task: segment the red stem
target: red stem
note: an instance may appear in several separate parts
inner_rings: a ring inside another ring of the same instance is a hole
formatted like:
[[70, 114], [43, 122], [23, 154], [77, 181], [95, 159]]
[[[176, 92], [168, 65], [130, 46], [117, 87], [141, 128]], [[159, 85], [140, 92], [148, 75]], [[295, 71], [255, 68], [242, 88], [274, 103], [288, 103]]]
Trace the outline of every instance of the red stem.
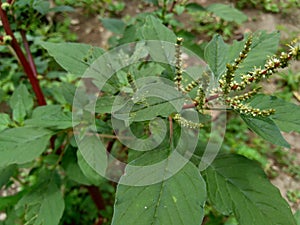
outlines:
[[[105, 202], [100, 191], [99, 191], [98, 187], [94, 186], [86, 186], [87, 189], [94, 203], [99, 211], [101, 210], [105, 210]], [[100, 215], [98, 219], [96, 224], [99, 225], [103, 224], [104, 218]]]
[[[14, 50], [21, 63], [24, 70], [32, 86], [34, 92], [37, 98], [38, 104], [41, 105], [46, 105], [46, 102], [38, 81], [34, 74], [34, 73], [31, 67], [22, 51], [22, 50], [13, 33], [10, 27], [6, 12], [0, 7], [0, 17], [3, 25], [3, 27], [7, 35], [11, 36], [12, 40], [10, 44]], [[2, 1], [0, 0], [0, 6], [1, 6], [2, 5]]]
[[31, 67], [33, 73], [36, 78], [37, 76], [37, 71], [36, 66], [34, 62], [34, 60], [31, 53], [29, 45], [27, 40], [25, 31], [23, 30], [20, 31], [24, 46], [27, 56], [28, 61]]
[[[211, 101], [220, 97], [219, 94], [214, 94], [216, 95], [209, 96], [208, 99], [207, 97], [205, 101], [206, 103], [210, 101]], [[197, 106], [197, 103], [193, 103], [189, 104], [185, 104], [182, 108], [182, 109], [186, 109], [193, 108]]]
[[174, 0], [169, 10], [169, 13], [173, 13], [175, 7], [178, 1], [179, 0]]

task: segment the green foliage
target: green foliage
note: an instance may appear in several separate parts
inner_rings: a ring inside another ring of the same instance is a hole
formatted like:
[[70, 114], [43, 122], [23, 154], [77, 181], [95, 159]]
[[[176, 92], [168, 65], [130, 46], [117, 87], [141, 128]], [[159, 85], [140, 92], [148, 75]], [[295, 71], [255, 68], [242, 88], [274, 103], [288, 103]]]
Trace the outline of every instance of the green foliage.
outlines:
[[125, 220], [128, 225], [139, 224], [153, 224], [157, 223], [166, 224], [176, 224], [180, 225], [191, 224], [199, 224], [204, 215], [203, 208], [206, 197], [206, 189], [205, 184], [197, 168], [191, 164], [187, 164], [181, 171], [167, 180], [153, 185], [136, 187], [134, 186], [118, 185], [115, 204], [115, 210], [112, 224], [115, 225], [124, 223]]
[[19, 127], [15, 128], [7, 129], [0, 133], [0, 141], [1, 145], [0, 150], [0, 154], [1, 158], [0, 163], [0, 167], [5, 167], [15, 163], [20, 164], [29, 162], [33, 160], [38, 157], [41, 153], [45, 151], [48, 145], [50, 137], [54, 134], [50, 131], [42, 128], [33, 127], [35, 128], [27, 127]]
[[292, 9], [300, 6], [298, 1], [296, 0], [281, 0], [277, 1], [275, 0], [253, 0], [247, 1], [249, 0], [237, 0], [236, 2], [236, 6], [239, 8], [245, 8], [251, 6], [255, 8], [262, 9], [268, 12], [276, 13], [285, 12]]
[[[207, 183], [209, 199], [219, 212], [229, 215], [232, 211], [241, 225], [262, 223], [265, 224], [296, 224], [286, 202], [281, 197], [279, 190], [274, 187], [268, 180], [265, 175], [256, 164], [242, 157], [233, 155], [222, 155], [215, 159], [215, 160], [204, 173], [204, 177]], [[269, 202], [271, 198], [273, 202]], [[251, 182], [255, 179], [256, 182]]]
[[247, 20], [247, 16], [245, 14], [234, 8], [224, 4], [212, 4], [207, 7], [207, 11], [214, 13], [217, 16], [226, 21], [230, 21], [228, 22], [234, 21], [239, 24], [240, 24], [246, 21]]
[[[207, 224], [221, 225], [276, 224], [297, 225], [299, 214], [293, 215], [290, 208], [277, 189], [271, 184], [256, 160], [266, 167], [267, 163], [261, 151], [254, 151], [259, 145], [241, 148], [246, 138], [234, 133], [236, 144], [231, 141], [220, 147], [213, 142], [223, 139], [215, 133], [221, 126], [215, 123], [220, 115], [209, 115], [209, 111], [232, 112], [231, 116], [241, 118], [245, 123], [234, 128], [236, 133], [247, 127], [263, 139], [279, 146], [290, 147], [280, 132], [300, 132], [300, 111], [299, 106], [273, 96], [258, 94], [257, 83], [273, 74], [280, 68], [287, 67], [290, 60], [299, 59], [300, 49], [298, 41], [292, 42], [288, 52], [275, 57], [280, 34], [261, 32], [245, 35], [245, 40], [227, 45], [221, 35], [214, 35], [210, 42], [201, 46], [193, 42], [193, 36], [176, 20], [176, 16], [186, 13], [204, 12], [219, 18], [223, 25], [232, 22], [242, 24], [248, 18], [238, 10], [223, 4], [213, 4], [206, 7], [185, 1], [146, 1], [155, 8], [155, 12], [141, 14], [129, 21], [121, 19], [104, 18], [99, 6], [110, 6], [112, 13], [117, 14], [124, 8], [120, 2], [106, 1], [69, 1], [65, 3], [76, 7], [83, 4], [103, 16], [101, 20], [104, 27], [117, 35], [111, 52], [85, 44], [65, 42], [44, 38], [32, 37], [31, 50], [16, 47], [28, 43], [28, 35], [17, 37], [10, 46], [15, 52], [25, 72], [20, 71], [15, 62], [6, 57], [7, 49], [0, 49], [6, 58], [1, 69], [5, 74], [0, 81], [4, 88], [0, 95], [0, 99], [7, 109], [0, 113], [0, 189], [12, 191], [8, 197], [0, 197], [0, 210], [8, 215], [3, 224], [44, 224], [48, 225], [65, 224], [137, 224], [141, 225], [158, 224], [201, 224], [205, 218]], [[5, 25], [24, 32], [28, 26], [28, 33], [34, 35], [40, 24], [34, 20], [46, 18], [47, 13], [71, 10], [57, 1], [60, 6], [51, 8], [48, 1], [16, 1], [6, 15], [1, 11], [1, 19]], [[190, 67], [186, 61], [202, 55], [201, 64]], [[298, 201], [298, 192], [289, 192], [289, 198]], [[206, 153], [210, 156], [216, 153], [216, 160], [207, 162]], [[182, 40], [189, 49], [195, 49], [196, 54], [182, 47]], [[187, 37], [187, 42], [178, 37], [180, 33]], [[117, 47], [135, 41], [122, 49]], [[207, 164], [207, 168], [201, 169], [201, 163]], [[38, 57], [31, 60], [31, 53]], [[31, 65], [37, 65], [37, 72]], [[130, 127], [133, 134], [128, 135]], [[24, 21], [14, 20], [21, 17]], [[219, 104], [213, 104], [217, 98]], [[117, 185], [110, 181], [118, 181]], [[85, 73], [85, 78], [79, 81]]]
[[25, 208], [25, 220], [28, 221], [28, 224], [43, 224], [47, 225], [58, 224], [64, 210], [64, 201], [63, 196], [59, 188], [56, 184], [54, 179], [55, 175], [48, 172], [45, 174], [41, 173], [40, 175], [41, 177], [37, 184], [24, 196], [18, 202], [16, 206], [16, 211], [20, 208]]

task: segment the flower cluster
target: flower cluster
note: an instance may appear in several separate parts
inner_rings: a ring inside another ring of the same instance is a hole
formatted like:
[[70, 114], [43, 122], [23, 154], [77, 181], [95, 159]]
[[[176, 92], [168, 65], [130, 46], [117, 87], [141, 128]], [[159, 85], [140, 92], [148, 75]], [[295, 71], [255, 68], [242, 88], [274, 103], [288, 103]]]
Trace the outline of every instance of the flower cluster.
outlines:
[[182, 72], [183, 74], [182, 67], [182, 53], [181, 48], [183, 40], [183, 38], [177, 38], [177, 40], [175, 46], [175, 52], [176, 50], [175, 56], [176, 60], [175, 69], [175, 76], [176, 74], [174, 81], [175, 79], [175, 83], [178, 89], [179, 90], [183, 90], [181, 82], [182, 80]]
[[200, 86], [197, 91], [197, 95], [195, 99], [196, 107], [196, 109], [199, 111], [197, 112], [202, 112], [203, 110], [203, 108], [206, 102], [205, 93], [202, 87]]
[[221, 78], [219, 81], [220, 87], [222, 88], [222, 92], [225, 94], [228, 94], [232, 88], [236, 83], [234, 80], [235, 75], [235, 71], [238, 69], [240, 62], [241, 64], [246, 57], [247, 57], [248, 53], [251, 49], [252, 41], [252, 35], [250, 35], [244, 45], [244, 47], [242, 51], [240, 52], [239, 57], [235, 59], [234, 63], [231, 64], [227, 64], [226, 67], [227, 68], [226, 72]]
[[265, 64], [263, 68], [254, 68], [254, 70], [249, 72], [246, 74], [241, 76], [241, 82], [234, 81], [234, 74], [240, 63], [247, 57], [247, 53], [251, 50], [252, 37], [250, 36], [246, 42], [244, 48], [237, 58], [233, 64], [228, 64], [226, 73], [222, 77], [219, 82], [225, 101], [231, 108], [240, 113], [255, 116], [268, 116], [274, 113], [276, 111], [273, 109], [261, 110], [257, 108], [254, 108], [246, 104], [242, 102], [250, 98], [258, 92], [257, 88], [244, 94], [233, 97], [228, 97], [228, 94], [232, 91], [238, 91], [246, 89], [249, 85], [253, 83], [257, 83], [263, 79], [267, 78], [273, 74], [279, 70], [277, 69], [288, 67], [290, 59], [298, 59], [300, 56], [300, 45], [298, 40], [294, 40], [289, 46], [289, 52], [282, 52], [279, 57], [273, 56], [268, 59]]
[[255, 95], [256, 94], [257, 94], [259, 89], [253, 89], [253, 90], [248, 92], [241, 95], [238, 95], [231, 98], [232, 97], [227, 97], [225, 100], [226, 103], [233, 109], [238, 112], [242, 114], [251, 115], [255, 117], [256, 116], [268, 116], [276, 112], [274, 111], [276, 110], [272, 109], [263, 110], [256, 108], [254, 108], [246, 104], [243, 104], [243, 101], [245, 101], [249, 99]]
[[1, 36], [0, 39], [0, 44], [3, 45], [11, 43], [12, 39], [13, 38], [9, 35], [3, 35], [5, 36]]
[[254, 117], [258, 116], [262, 116], [265, 117], [275, 113], [275, 111], [274, 109], [270, 109], [262, 110], [258, 108], [254, 108], [246, 104], [241, 103], [239, 100], [231, 99], [232, 98], [227, 98], [226, 101], [229, 106], [236, 111], [242, 114], [250, 115]]
[[198, 80], [194, 81], [193, 81], [187, 85], [184, 89], [184, 92], [187, 93], [189, 92], [199, 85], [201, 81], [199, 78]]
[[231, 86], [231, 90], [242, 90], [246, 88], [246, 86], [254, 82], [258, 82], [265, 78], [267, 78], [273, 74], [278, 71], [278, 69], [287, 67], [289, 65], [289, 61], [292, 59], [299, 59], [300, 55], [300, 43], [295, 40], [289, 45], [290, 49], [288, 53], [284, 52], [281, 53], [279, 57], [275, 56], [270, 57], [266, 62], [263, 69], [261, 68], [256, 68], [252, 71], [249, 72], [249, 73], [242, 76], [242, 80], [240, 83], [234, 82]]
[[136, 92], [138, 88], [137, 88], [134, 77], [133, 76], [131, 73], [127, 73], [127, 80], [131, 87], [134, 93], [135, 92]]
[[173, 116], [174, 119], [180, 126], [189, 128], [194, 129], [198, 129], [204, 126], [202, 125], [204, 124], [198, 123], [197, 123], [184, 119], [186, 118], [181, 117], [181, 115], [179, 114], [175, 114], [174, 118]]
[[7, 2], [5, 2], [1, 4], [1, 8], [5, 11], [7, 11], [11, 6], [12, 5]]

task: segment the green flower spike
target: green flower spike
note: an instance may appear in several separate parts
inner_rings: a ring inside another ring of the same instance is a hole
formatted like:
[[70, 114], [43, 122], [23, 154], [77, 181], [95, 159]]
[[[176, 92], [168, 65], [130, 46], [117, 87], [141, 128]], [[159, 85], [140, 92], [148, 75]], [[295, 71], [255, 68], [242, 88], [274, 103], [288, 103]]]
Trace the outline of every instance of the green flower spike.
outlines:
[[180, 114], [175, 114], [174, 119], [180, 126], [189, 128], [194, 129], [198, 129], [204, 126], [202, 125], [204, 124], [199, 123], [195, 123], [191, 121], [187, 120], [180, 116]]
[[175, 56], [176, 60], [175, 69], [175, 75], [176, 75], [174, 80], [175, 82], [176, 87], [177, 85], [178, 90], [182, 91], [183, 90], [181, 82], [182, 80], [182, 72], [183, 74], [182, 67], [182, 59], [181, 57], [182, 53], [181, 48], [183, 40], [183, 38], [177, 38], [176, 44], [175, 45], [175, 49], [176, 53]]

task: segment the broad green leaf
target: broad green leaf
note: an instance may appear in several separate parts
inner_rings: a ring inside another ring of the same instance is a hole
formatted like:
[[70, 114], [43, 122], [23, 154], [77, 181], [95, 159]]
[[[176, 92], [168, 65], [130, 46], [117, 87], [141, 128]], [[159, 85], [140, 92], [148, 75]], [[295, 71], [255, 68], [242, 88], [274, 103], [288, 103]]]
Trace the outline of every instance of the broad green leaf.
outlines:
[[86, 134], [80, 141], [79, 139], [77, 143], [79, 147], [81, 160], [80, 167], [83, 168], [83, 164], [82, 160], [86, 161], [86, 162], [91, 169], [92, 169], [97, 173], [103, 176], [106, 174], [107, 164], [107, 153], [105, 147], [101, 141], [96, 135], [91, 133], [92, 134]]
[[56, 184], [54, 180], [54, 174], [49, 173], [44, 173], [40, 174], [41, 179], [46, 179], [40, 181], [37, 185], [17, 203], [16, 208], [17, 209], [25, 207], [25, 219], [28, 225], [58, 225], [61, 217], [62, 217], [64, 209], [64, 201], [63, 196], [60, 190]]
[[[116, 96], [111, 96], [111, 95], [109, 96], [103, 96], [98, 98], [95, 107], [95, 112], [100, 113], [112, 113], [112, 109], [114, 105], [115, 108], [117, 105], [123, 106], [121, 105], [124, 104], [122, 101], [119, 103], [115, 101], [116, 99], [118, 100], [121, 98], [116, 98]], [[126, 101], [126, 99], [123, 100]]]
[[240, 24], [248, 20], [247, 16], [244, 13], [229, 5], [222, 4], [216, 3], [217, 4], [212, 4], [207, 7], [206, 10], [213, 13], [217, 16], [226, 21], [234, 22]]
[[79, 166], [78, 166], [76, 153], [77, 151], [77, 149], [70, 147], [69, 147], [64, 155], [63, 159], [61, 164], [64, 169], [65, 172], [68, 179], [72, 180], [80, 184], [87, 185], [92, 185], [82, 172]]
[[187, 5], [185, 6], [187, 10], [191, 12], [206, 11], [206, 9], [204, 7], [197, 3], [187, 3], [189, 4], [185, 4]]
[[77, 162], [82, 172], [90, 183], [94, 185], [98, 186], [104, 182], [105, 181], [104, 178], [97, 173], [84, 159], [80, 151], [77, 151]]
[[133, 95], [132, 99], [126, 101], [118, 111], [116, 106], [113, 110], [114, 114], [114, 117], [122, 119], [129, 119], [130, 114], [130, 121], [141, 121], [150, 120], [158, 116], [168, 117], [171, 113], [180, 111], [183, 104], [185, 100], [181, 93], [177, 91], [171, 86], [167, 86], [164, 84], [155, 83], [146, 85], [140, 89]]
[[50, 2], [46, 0], [34, 0], [33, 3], [33, 8], [39, 12], [44, 15], [49, 12], [50, 4]]
[[297, 225], [300, 225], [300, 210], [297, 210], [294, 216], [296, 220]]
[[72, 120], [72, 116], [71, 112], [63, 112], [61, 106], [57, 105], [50, 105], [46, 106], [42, 106], [38, 107], [33, 111], [32, 118], [25, 121], [25, 125], [28, 126], [40, 127], [56, 129], [61, 130], [61, 129], [65, 129], [73, 127]]
[[49, 12], [57, 12], [55, 13], [62, 12], [74, 12], [74, 8], [70, 6], [64, 5], [60, 5], [62, 6], [56, 6], [49, 9]]
[[26, 86], [24, 84], [20, 84], [11, 97], [9, 103], [13, 111], [13, 120], [18, 121], [16, 122], [22, 123], [27, 114], [29, 113], [33, 106], [34, 102], [32, 97], [28, 91]]
[[277, 145], [289, 148], [290, 146], [288, 142], [284, 139], [279, 129], [276, 125], [273, 120], [267, 117], [254, 117], [241, 114], [241, 117], [250, 129], [264, 139], [276, 145]]
[[128, 25], [125, 29], [122, 37], [120, 38], [119, 43], [120, 45], [133, 42], [142, 40], [143, 39], [142, 36], [141, 25], [139, 24], [135, 24], [133, 25]]
[[204, 171], [204, 175], [207, 185], [208, 194], [210, 201], [219, 212], [227, 215], [233, 212], [240, 225], [254, 225], [258, 224], [269, 225], [296, 225], [290, 208], [288, 204], [281, 195], [278, 189], [271, 184], [261, 168], [255, 162], [241, 156], [235, 155], [222, 155], [217, 157], [213, 163]]
[[207, 45], [204, 52], [204, 58], [205, 60], [208, 64], [215, 77], [218, 78], [224, 73], [226, 67], [228, 50], [229, 48], [227, 44], [225, 44], [221, 36], [216, 34], [213, 38]]
[[[251, 51], [247, 54], [247, 58], [244, 61], [239, 67], [235, 73], [238, 77], [239, 80], [240, 75], [245, 74], [250, 71], [252, 71], [256, 67], [263, 67], [268, 57], [269, 57], [275, 54], [278, 48], [280, 36], [278, 32], [269, 33], [269, 34], [264, 31], [260, 31], [253, 34], [253, 39], [251, 47]], [[239, 52], [242, 51], [245, 40], [242, 42], [236, 42], [230, 47], [228, 52], [229, 58], [228, 62], [232, 61], [239, 56]]]
[[8, 129], [9, 124], [13, 123], [12, 122], [9, 115], [4, 113], [0, 113], [0, 131], [5, 130], [7, 127]]
[[144, 40], [159, 40], [174, 43], [176, 42], [176, 35], [168, 28], [162, 24], [162, 21], [152, 16], [147, 16], [145, 22], [144, 26], [143, 24], [142, 32]]
[[197, 168], [189, 162], [177, 173], [168, 179], [159, 183], [146, 186], [128, 186], [119, 184], [116, 195], [114, 215], [113, 218], [112, 225], [123, 225], [125, 220], [127, 225], [143, 225], [156, 224], [197, 225], [201, 224], [204, 214], [203, 208], [206, 200], [206, 191], [205, 184]]
[[163, 26], [162, 21], [152, 16], [147, 16], [144, 23], [141, 28], [142, 32], [143, 40], [158, 40], [154, 42], [149, 41], [146, 46], [150, 54], [152, 60], [156, 62], [162, 62], [168, 64], [169, 64], [175, 61], [175, 49], [176, 35], [168, 28], [164, 25]]
[[16, 165], [11, 165], [9, 166], [4, 168], [0, 168], [0, 189], [8, 182], [11, 176], [15, 173], [17, 168]]
[[300, 133], [300, 106], [292, 103], [287, 102], [274, 96], [269, 96], [260, 94], [255, 96], [249, 100], [249, 104], [253, 107], [261, 109], [275, 109], [275, 114], [271, 116], [272, 119], [281, 130], [287, 132], [295, 131]]
[[0, 167], [4, 167], [15, 163], [20, 164], [32, 161], [34, 159], [40, 155], [45, 150], [49, 143], [49, 139], [54, 134], [50, 131], [45, 129], [38, 128], [20, 127], [16, 128], [8, 129], [0, 133]]
[[59, 43], [41, 42], [42, 47], [46, 49], [51, 56], [67, 71], [79, 77], [83, 75], [85, 71], [98, 57], [102, 55], [104, 51], [100, 48], [91, 46], [86, 44], [72, 43]]
[[121, 19], [107, 18], [102, 18], [100, 19], [104, 27], [109, 30], [113, 32], [114, 33], [118, 34], [122, 34], [124, 32], [126, 25]]

